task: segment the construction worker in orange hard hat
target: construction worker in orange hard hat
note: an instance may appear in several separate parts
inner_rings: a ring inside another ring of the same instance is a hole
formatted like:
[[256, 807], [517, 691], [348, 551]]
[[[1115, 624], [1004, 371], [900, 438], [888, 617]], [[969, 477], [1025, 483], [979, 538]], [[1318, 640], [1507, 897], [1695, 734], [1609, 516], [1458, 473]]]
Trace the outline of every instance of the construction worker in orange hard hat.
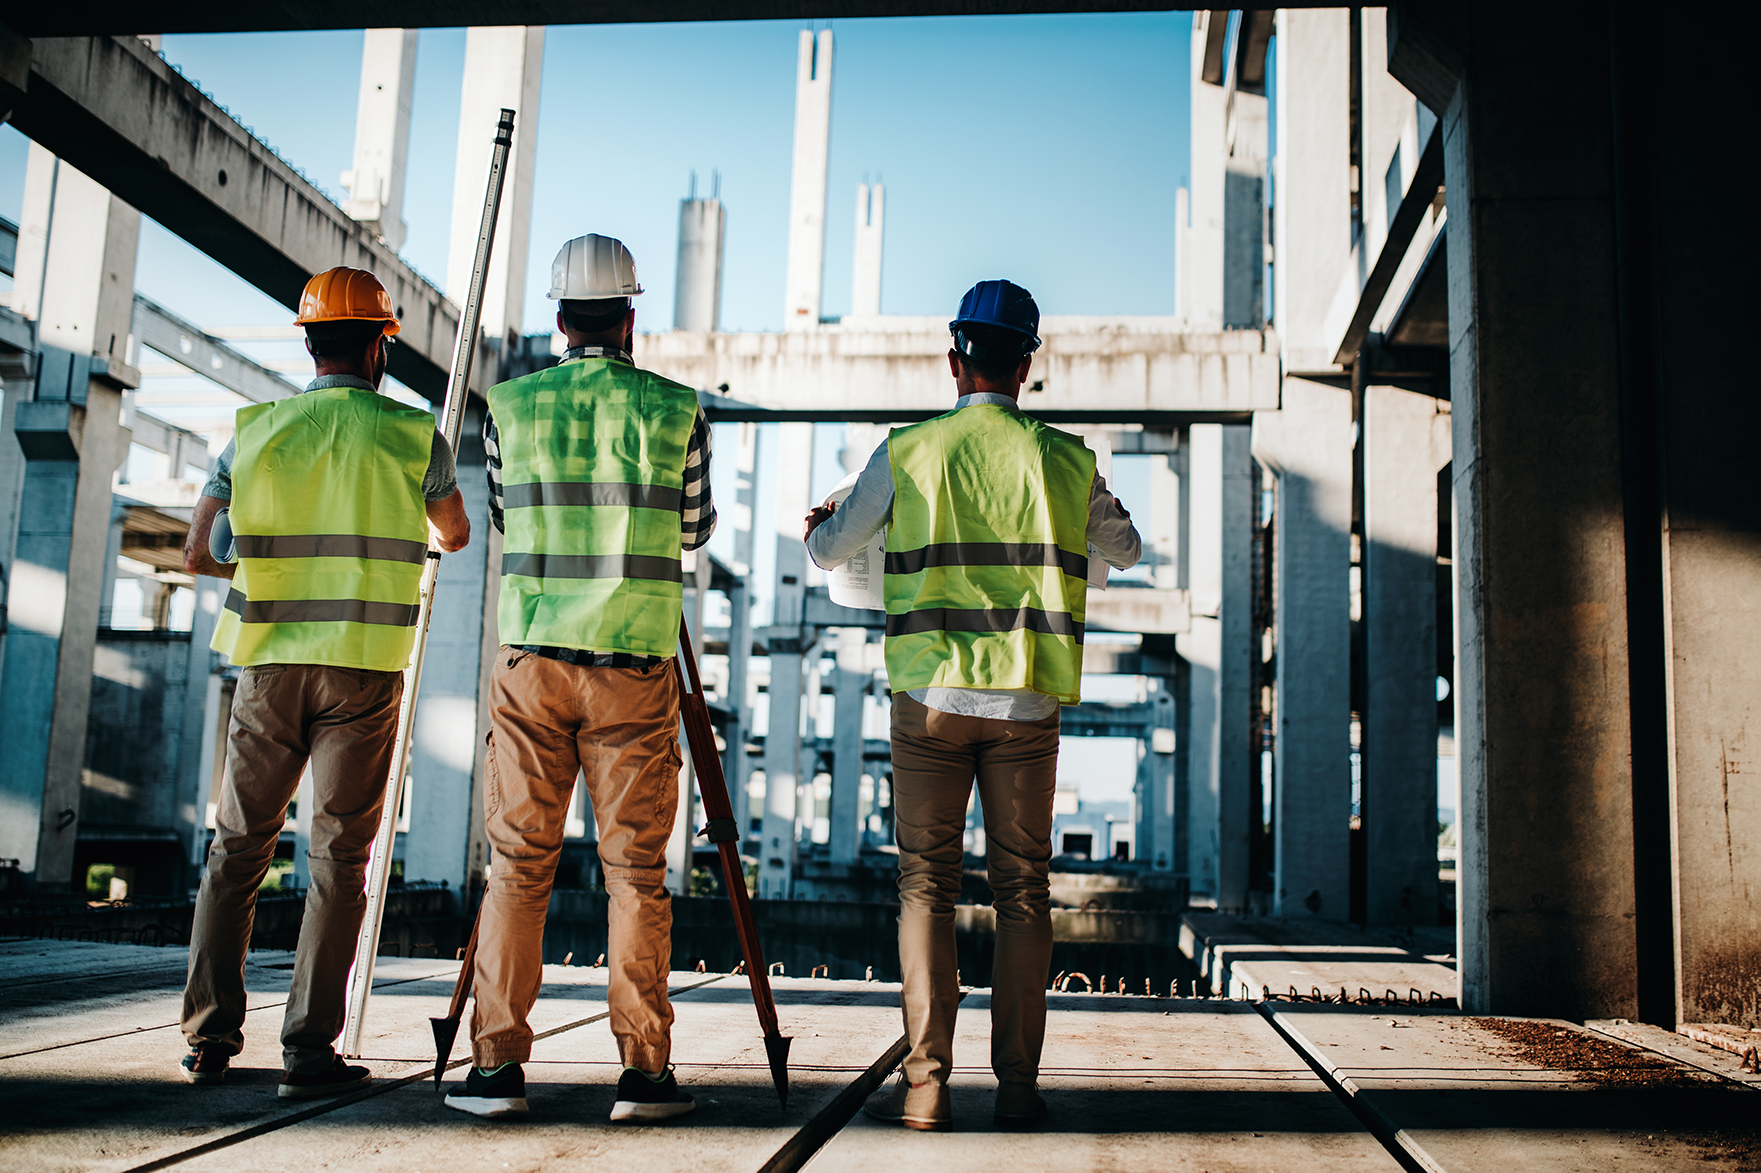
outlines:
[[296, 324], [304, 326], [316, 376], [304, 393], [238, 410], [235, 431], [198, 500], [183, 557], [188, 572], [233, 580], [212, 644], [243, 669], [231, 709], [224, 782], [194, 917], [181, 1025], [190, 1049], [178, 1070], [192, 1084], [219, 1084], [242, 1047], [246, 1000], [242, 969], [256, 901], [289, 806], [309, 762], [313, 775], [309, 884], [282, 1034], [281, 1098], [309, 1099], [348, 1091], [370, 1080], [368, 1068], [346, 1064], [332, 1047], [344, 1024], [346, 981], [365, 908], [364, 878], [389, 774], [406, 667], [414, 641], [420, 578], [431, 539], [447, 552], [464, 548], [470, 533], [452, 454], [431, 413], [377, 394], [397, 322], [390, 296], [371, 272], [338, 267], [312, 277], [301, 296]]

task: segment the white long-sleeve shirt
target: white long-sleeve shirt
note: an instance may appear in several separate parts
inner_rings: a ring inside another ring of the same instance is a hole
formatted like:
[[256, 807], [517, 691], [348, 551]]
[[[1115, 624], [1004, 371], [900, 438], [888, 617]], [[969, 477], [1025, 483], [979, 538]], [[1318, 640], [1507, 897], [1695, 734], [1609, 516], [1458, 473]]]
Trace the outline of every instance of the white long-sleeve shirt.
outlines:
[[[828, 570], [841, 564], [865, 547], [874, 534], [890, 521], [895, 490], [888, 443], [876, 448], [849, 495], [832, 516], [815, 528], [807, 541], [807, 550], [816, 565]], [[909, 695], [929, 707], [953, 714], [1022, 721], [1042, 720], [1058, 708], [1057, 698], [1028, 689], [1006, 690], [931, 687], [910, 690]], [[1127, 513], [1108, 490], [1104, 478], [1097, 474], [1091, 486], [1086, 539], [1113, 568], [1123, 570], [1135, 565], [1141, 557], [1141, 539]], [[978, 393], [958, 398], [954, 409], [991, 404], [1019, 411], [1016, 400], [1000, 394]]]

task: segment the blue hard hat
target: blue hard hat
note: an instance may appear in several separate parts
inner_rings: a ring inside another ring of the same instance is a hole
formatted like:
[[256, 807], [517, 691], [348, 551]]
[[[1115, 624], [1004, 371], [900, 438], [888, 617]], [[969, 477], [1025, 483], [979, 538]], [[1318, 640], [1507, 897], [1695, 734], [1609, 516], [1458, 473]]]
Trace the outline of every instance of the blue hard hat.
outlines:
[[994, 344], [988, 347], [965, 335], [962, 326], [977, 325], [1008, 331], [1022, 337], [1017, 354], [1024, 355], [1036, 351], [1042, 342], [1037, 334], [1040, 316], [1038, 307], [1029, 291], [1007, 280], [990, 280], [977, 283], [963, 297], [957, 316], [949, 325], [959, 351], [976, 358], [991, 357], [981, 352], [995, 349]]

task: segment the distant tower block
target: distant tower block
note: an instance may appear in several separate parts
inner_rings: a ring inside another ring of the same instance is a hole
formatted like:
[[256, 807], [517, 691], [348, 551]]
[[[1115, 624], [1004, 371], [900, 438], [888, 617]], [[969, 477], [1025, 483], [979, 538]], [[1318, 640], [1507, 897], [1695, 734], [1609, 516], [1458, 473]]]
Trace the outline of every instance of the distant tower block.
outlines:
[[371, 226], [394, 251], [401, 248], [406, 232], [402, 214], [406, 162], [417, 50], [416, 29], [367, 29], [364, 38], [353, 167], [340, 178], [351, 197], [342, 205], [349, 216]]
[[858, 186], [852, 297], [852, 316], [878, 316], [880, 312], [884, 209], [884, 185], [877, 183], [872, 186], [864, 184]]
[[785, 329], [789, 331], [816, 330], [821, 312], [832, 71], [832, 32], [828, 28], [817, 35], [805, 30], [800, 33], [790, 210], [790, 228], [785, 299]]
[[462, 303], [471, 275], [496, 127], [502, 107], [516, 109], [515, 132], [482, 307], [482, 330], [489, 339], [503, 339], [522, 330], [545, 28], [541, 26], [469, 27], [467, 35], [445, 290], [451, 298]]
[[715, 195], [708, 199], [695, 198], [695, 182], [691, 197], [681, 201], [675, 295], [674, 328], [678, 330], [718, 331], [725, 236], [725, 208]]

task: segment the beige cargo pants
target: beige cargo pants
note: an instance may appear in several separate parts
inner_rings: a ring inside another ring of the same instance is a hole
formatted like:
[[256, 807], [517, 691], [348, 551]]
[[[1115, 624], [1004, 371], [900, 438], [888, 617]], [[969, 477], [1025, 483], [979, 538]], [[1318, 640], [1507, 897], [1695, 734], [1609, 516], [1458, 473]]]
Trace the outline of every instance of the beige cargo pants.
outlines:
[[472, 1030], [474, 1062], [484, 1069], [529, 1059], [533, 1034], [526, 1019], [540, 991], [543, 929], [570, 801], [578, 773], [584, 777], [597, 824], [598, 848], [609, 898], [609, 1020], [623, 1063], [653, 1073], [668, 1066], [673, 1015], [668, 997], [672, 912], [665, 877], [665, 854], [677, 811], [681, 756], [678, 745], [679, 695], [671, 665], [640, 669], [577, 666], [502, 647], [492, 675], [492, 737], [487, 769], [484, 829], [495, 854], [482, 912], [477, 955]]
[[218, 1045], [235, 1055], [242, 1049], [246, 996], [243, 973], [257, 893], [271, 863], [277, 840], [309, 759], [313, 777], [308, 889], [281, 1038], [285, 1071], [309, 1075], [329, 1068], [344, 1020], [346, 984], [365, 907], [364, 876], [384, 797], [403, 686], [402, 673], [288, 664], [245, 668], [232, 705], [223, 788], [215, 818], [216, 826], [195, 909], [181, 1027], [190, 1045]]
[[1000, 1083], [1035, 1083], [1045, 1034], [1047, 978], [1052, 946], [1048, 880], [1060, 720], [1057, 712], [1038, 722], [1023, 722], [955, 715], [933, 710], [901, 692], [892, 697], [893, 803], [900, 867], [899, 947], [903, 982], [902, 1009], [910, 1048], [903, 1065], [910, 1083], [946, 1082], [952, 1069], [952, 1044], [959, 997], [954, 909], [960, 891], [966, 811], [975, 777], [984, 815], [989, 881], [994, 893], [996, 941], [991, 985], [991, 1062]]

